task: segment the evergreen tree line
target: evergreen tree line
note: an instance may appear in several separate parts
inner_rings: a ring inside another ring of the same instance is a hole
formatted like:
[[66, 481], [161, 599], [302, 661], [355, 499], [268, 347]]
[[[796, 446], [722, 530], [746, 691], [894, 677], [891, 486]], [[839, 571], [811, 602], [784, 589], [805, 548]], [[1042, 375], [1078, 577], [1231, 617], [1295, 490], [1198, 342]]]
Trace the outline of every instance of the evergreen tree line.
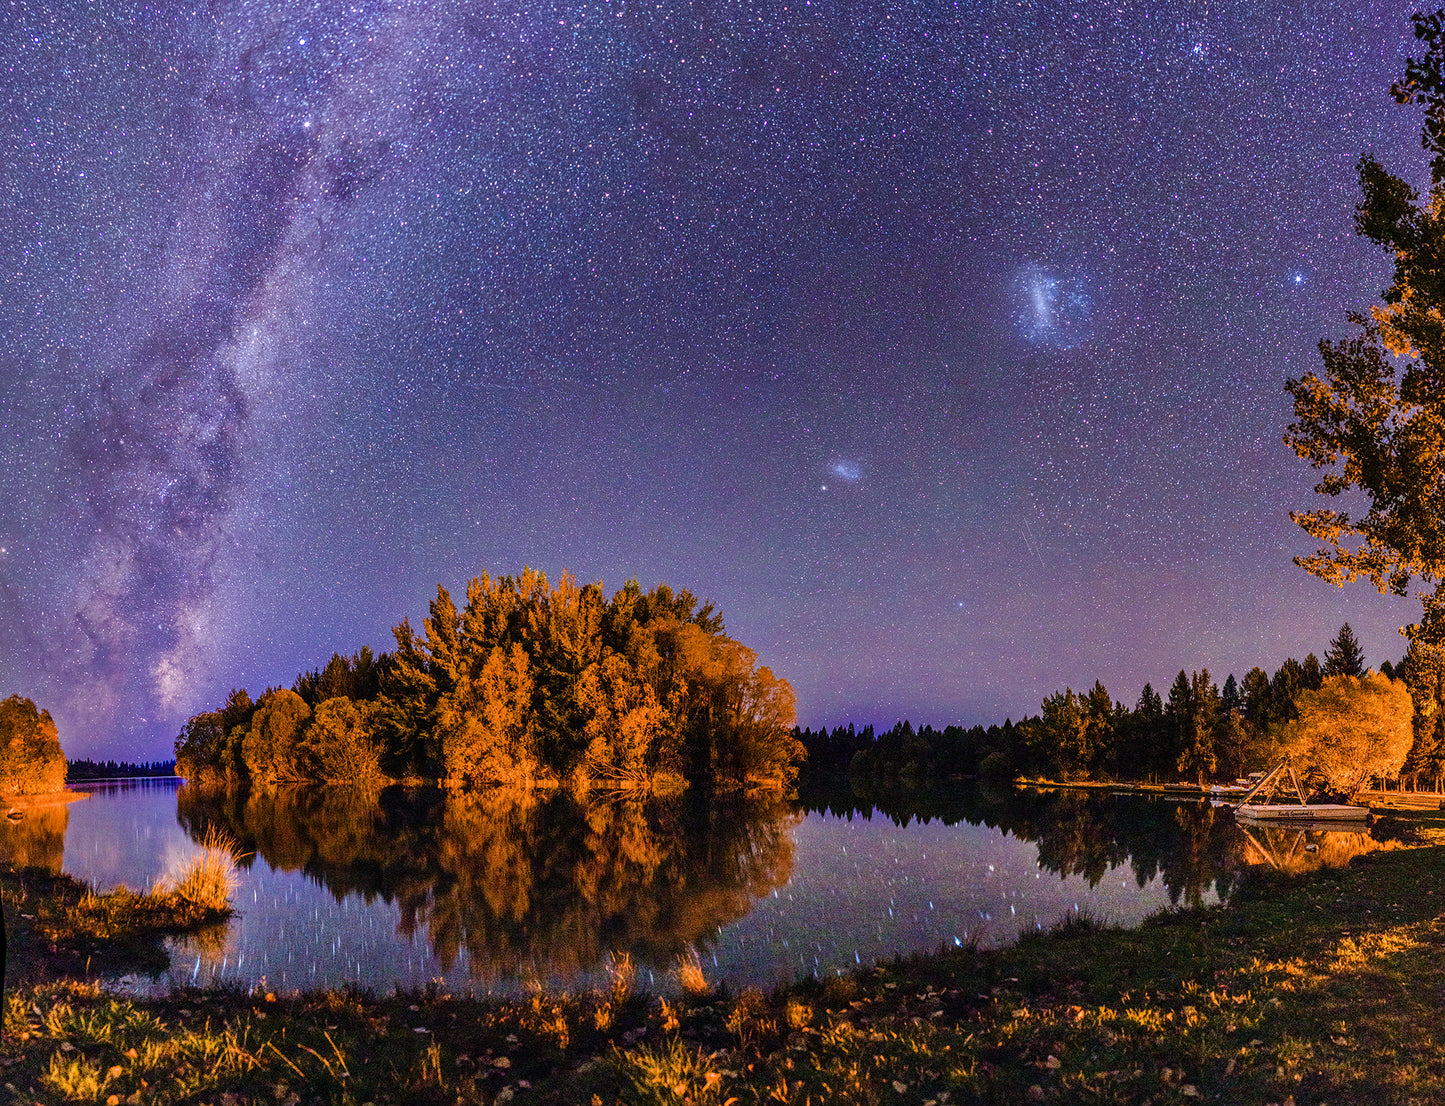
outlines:
[[220, 708], [191, 717], [176, 742], [177, 772], [191, 779], [228, 783], [342, 782], [376, 784], [393, 779], [437, 779], [453, 784], [601, 784], [665, 788], [693, 783], [721, 789], [787, 786], [803, 753], [793, 736], [794, 702], [791, 686], [756, 664], [756, 655], [727, 635], [713, 606], [662, 584], [645, 593], [634, 579], [608, 600], [597, 583], [580, 586], [566, 572], [554, 587], [541, 572], [525, 569], [519, 576], [473, 578], [460, 610], [443, 586], [417, 631], [405, 619], [393, 629], [396, 649], [378, 656], [364, 648], [352, 656], [334, 655], [324, 668], [299, 675], [290, 689], [270, 688], [254, 702], [244, 689], [234, 690]]
[[[1367, 671], [1363, 652], [1348, 622], [1330, 644], [1322, 663], [1312, 652], [1302, 662], [1290, 657], [1271, 675], [1255, 666], [1239, 681], [1231, 673], [1220, 688], [1207, 669], [1179, 673], [1163, 696], [1147, 683], [1133, 708], [1115, 700], [1100, 681], [1082, 694], [1067, 688], [1043, 700], [1039, 714], [1001, 725], [915, 729], [906, 719], [879, 736], [869, 727], [794, 731], [807, 751], [809, 775], [927, 778], [942, 775], [1000, 778], [1037, 777], [1075, 780], [1188, 781], [1200, 783], [1231, 780], [1279, 760], [1288, 725], [1298, 718], [1295, 702], [1300, 692], [1318, 690], [1327, 676], [1361, 676]], [[1440, 786], [1445, 765], [1445, 650], [1416, 642], [1397, 665], [1384, 661], [1379, 671], [1408, 685], [1415, 705], [1414, 742], [1401, 774], [1407, 786]]]
[[171, 760], [142, 763], [120, 762], [112, 760], [97, 761], [88, 759], [68, 761], [66, 776], [67, 782], [87, 780], [170, 776], [175, 773], [175, 761]]

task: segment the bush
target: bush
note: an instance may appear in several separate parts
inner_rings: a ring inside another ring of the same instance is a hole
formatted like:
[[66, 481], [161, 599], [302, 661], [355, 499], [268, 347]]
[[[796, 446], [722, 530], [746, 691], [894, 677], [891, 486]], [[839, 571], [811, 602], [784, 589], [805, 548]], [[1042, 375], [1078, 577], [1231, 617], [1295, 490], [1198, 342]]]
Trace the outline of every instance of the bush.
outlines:
[[1010, 758], [1004, 753], [1000, 751], [994, 751], [985, 756], [979, 764], [978, 772], [981, 778], [998, 780], [1012, 778], [1014, 773]]
[[0, 703], [0, 791], [12, 795], [41, 794], [63, 790], [66, 776], [66, 761], [59, 742], [56, 727], [48, 712], [37, 708], [28, 698], [13, 695]]

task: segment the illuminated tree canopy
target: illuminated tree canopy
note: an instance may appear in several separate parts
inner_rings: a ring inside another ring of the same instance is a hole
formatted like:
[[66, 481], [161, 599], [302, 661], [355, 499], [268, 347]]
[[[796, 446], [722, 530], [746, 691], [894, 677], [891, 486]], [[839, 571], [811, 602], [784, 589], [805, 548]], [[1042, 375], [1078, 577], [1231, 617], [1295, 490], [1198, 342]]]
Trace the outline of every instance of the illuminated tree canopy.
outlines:
[[[1311, 466], [1325, 472], [1315, 491], [1346, 504], [1293, 513], [1291, 517], [1322, 545], [1313, 555], [1295, 558], [1300, 567], [1337, 585], [1365, 578], [1382, 592], [1408, 596], [1413, 582], [1424, 606], [1421, 622], [1406, 632], [1432, 644], [1445, 641], [1445, 13], [1414, 15], [1416, 37], [1428, 47], [1424, 58], [1409, 60], [1404, 77], [1391, 88], [1398, 102], [1424, 106], [1423, 146], [1431, 155], [1431, 189], [1426, 199], [1368, 154], [1358, 163], [1362, 197], [1356, 211], [1356, 230], [1392, 255], [1395, 271], [1381, 303], [1349, 316], [1357, 331], [1351, 338], [1321, 342], [1322, 368], [1287, 382], [1296, 415], [1284, 439]], [[1365, 510], [1352, 509], [1356, 498]]]
[[646, 593], [632, 580], [608, 600], [597, 583], [580, 586], [566, 573], [555, 586], [529, 568], [517, 576], [473, 578], [460, 609], [443, 586], [416, 631], [406, 619], [394, 628], [395, 652], [333, 657], [324, 670], [300, 675], [293, 689], [270, 689], [254, 704], [244, 691], [233, 692], [225, 707], [193, 717], [177, 740], [177, 772], [188, 777], [269, 784], [292, 781], [379, 782], [388, 778], [439, 779], [452, 784], [556, 784], [675, 787], [690, 783], [726, 788], [782, 787], [792, 781], [804, 751], [792, 733], [795, 715], [792, 688], [756, 662], [756, 654], [728, 636], [712, 606], [661, 584]]
[[1372, 779], [1398, 777], [1413, 743], [1414, 704], [1407, 685], [1377, 672], [1362, 676], [1327, 676], [1318, 690], [1302, 690], [1296, 698], [1299, 720], [1292, 726], [1286, 748], [1295, 764], [1322, 777], [1330, 788], [1351, 799]]

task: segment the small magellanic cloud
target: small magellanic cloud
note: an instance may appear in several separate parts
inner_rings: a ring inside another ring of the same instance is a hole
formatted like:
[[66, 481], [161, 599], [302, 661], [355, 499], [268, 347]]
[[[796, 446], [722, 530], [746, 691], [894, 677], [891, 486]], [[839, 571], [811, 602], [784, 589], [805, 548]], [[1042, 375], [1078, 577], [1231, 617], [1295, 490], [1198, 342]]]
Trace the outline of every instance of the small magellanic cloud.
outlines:
[[862, 467], [860, 461], [848, 459], [839, 459], [832, 462], [829, 469], [831, 475], [848, 483], [857, 483], [862, 477]]

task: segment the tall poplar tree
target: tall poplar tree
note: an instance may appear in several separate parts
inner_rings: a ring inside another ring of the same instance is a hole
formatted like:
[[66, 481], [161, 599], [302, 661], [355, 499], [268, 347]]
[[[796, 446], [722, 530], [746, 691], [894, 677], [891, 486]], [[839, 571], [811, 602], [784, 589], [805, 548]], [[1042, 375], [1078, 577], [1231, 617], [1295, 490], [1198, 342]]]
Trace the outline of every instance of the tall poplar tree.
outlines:
[[1333, 506], [1293, 513], [1291, 517], [1322, 545], [1313, 555], [1295, 558], [1298, 565], [1338, 586], [1364, 578], [1383, 593], [1410, 595], [1412, 583], [1422, 603], [1421, 623], [1406, 629], [1409, 636], [1433, 643], [1445, 642], [1445, 12], [1413, 15], [1415, 35], [1427, 50], [1423, 58], [1408, 60], [1404, 76], [1390, 89], [1398, 102], [1423, 106], [1422, 146], [1430, 155], [1431, 188], [1423, 201], [1413, 188], [1368, 154], [1358, 162], [1362, 197], [1355, 216], [1356, 230], [1393, 256], [1394, 274], [1381, 303], [1370, 306], [1368, 315], [1351, 313], [1354, 336], [1320, 343], [1323, 368], [1287, 382], [1296, 414], [1284, 439], [1310, 465], [1324, 474], [1315, 491], [1332, 498], [1361, 495], [1369, 508], [1364, 514]]

